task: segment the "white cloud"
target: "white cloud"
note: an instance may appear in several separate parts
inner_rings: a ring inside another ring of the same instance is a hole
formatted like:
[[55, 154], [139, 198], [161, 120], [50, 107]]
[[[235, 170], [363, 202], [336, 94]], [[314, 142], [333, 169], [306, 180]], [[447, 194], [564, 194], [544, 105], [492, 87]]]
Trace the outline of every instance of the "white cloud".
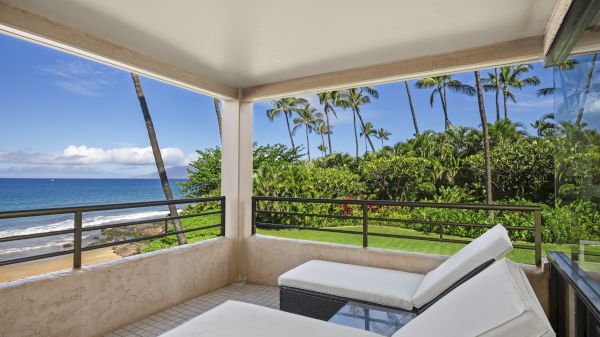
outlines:
[[197, 152], [192, 152], [185, 157], [183, 161], [183, 164], [187, 165], [192, 162], [198, 159], [199, 157]]
[[[78, 146], [74, 145], [68, 145], [62, 152], [47, 154], [19, 152], [0, 152], [0, 162], [5, 163], [47, 165], [95, 165], [106, 164], [135, 166], [142, 165], [151, 165], [155, 163], [151, 147], [125, 147], [109, 149], [90, 147], [83, 145]], [[161, 148], [162, 158], [166, 165], [181, 165], [185, 164], [185, 156], [182, 150], [178, 148], [166, 147], [168, 148]]]
[[52, 65], [46, 65], [39, 68], [43, 71], [49, 73], [57, 78], [54, 82], [55, 85], [65, 91], [84, 96], [101, 96], [104, 88], [112, 84], [116, 71], [90, 62], [80, 61], [74, 61], [70, 62], [63, 62]]

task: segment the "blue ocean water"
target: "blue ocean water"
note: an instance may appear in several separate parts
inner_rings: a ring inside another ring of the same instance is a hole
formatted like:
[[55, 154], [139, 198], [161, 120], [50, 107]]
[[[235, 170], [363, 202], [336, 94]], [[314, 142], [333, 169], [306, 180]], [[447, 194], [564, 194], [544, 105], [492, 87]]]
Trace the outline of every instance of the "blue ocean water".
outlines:
[[[76, 206], [118, 203], [152, 201], [165, 199], [159, 179], [12, 179], [0, 178], [0, 211], [8, 211]], [[0, 220], [0, 237], [36, 233], [73, 228], [73, 217], [70, 213], [66, 215], [45, 216], [9, 219]], [[55, 251], [73, 242], [72, 234], [25, 240], [5, 243], [0, 243], [0, 260], [9, 259]], [[168, 213], [167, 206], [85, 213], [83, 218], [84, 226], [88, 226], [164, 216]], [[172, 180], [170, 182], [175, 198], [182, 198], [178, 182], [183, 180]], [[98, 236], [98, 233], [86, 232], [88, 236]]]
[[[159, 179], [14, 179], [0, 178], [0, 211], [6, 211], [87, 205], [144, 201], [163, 200], [164, 196]], [[183, 180], [171, 180], [170, 184], [176, 198], [182, 197], [178, 182]]]

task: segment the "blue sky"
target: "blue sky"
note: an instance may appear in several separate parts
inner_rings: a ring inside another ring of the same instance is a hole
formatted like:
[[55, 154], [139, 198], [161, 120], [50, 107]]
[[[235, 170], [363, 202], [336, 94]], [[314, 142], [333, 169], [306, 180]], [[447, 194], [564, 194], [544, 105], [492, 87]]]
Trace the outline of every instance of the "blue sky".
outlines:
[[[0, 34], [0, 47], [2, 54], [0, 85], [0, 177], [101, 177], [130, 177], [155, 172], [145, 126], [129, 73], [48, 48]], [[169, 166], [184, 165], [193, 155], [195, 150], [220, 145], [212, 98], [143, 77], [142, 82], [165, 160]], [[413, 130], [403, 82], [376, 86], [381, 97], [363, 108], [363, 116], [377, 128], [384, 127], [392, 133], [388, 145], [412, 136]], [[533, 132], [529, 124], [552, 109], [552, 98], [536, 98], [534, 89], [527, 88], [518, 93], [519, 104], [509, 104], [509, 113], [512, 119], [524, 123]], [[290, 144], [283, 118], [272, 123], [267, 120], [265, 110], [270, 107], [270, 102], [257, 102], [254, 109], [254, 140], [260, 144], [275, 143]], [[429, 105], [429, 90], [417, 90], [411, 80], [412, 94], [421, 130], [443, 130], [443, 114], [438, 101], [432, 109]], [[475, 97], [451, 94], [448, 101], [450, 118], [454, 124], [476, 127], [480, 125]], [[339, 111], [337, 120], [333, 120], [333, 150], [354, 153], [352, 121], [352, 114], [348, 111]], [[552, 84], [552, 71], [543, 69], [537, 62], [532, 73], [539, 76], [544, 87]], [[494, 94], [488, 93], [485, 98], [488, 117], [493, 121], [495, 114]], [[314, 133], [311, 137], [311, 153], [316, 156], [320, 137]], [[454, 76], [470, 85], [474, 82], [473, 72]], [[304, 132], [296, 134], [296, 143], [304, 144]], [[305, 95], [314, 104], [318, 104], [315, 95]]]

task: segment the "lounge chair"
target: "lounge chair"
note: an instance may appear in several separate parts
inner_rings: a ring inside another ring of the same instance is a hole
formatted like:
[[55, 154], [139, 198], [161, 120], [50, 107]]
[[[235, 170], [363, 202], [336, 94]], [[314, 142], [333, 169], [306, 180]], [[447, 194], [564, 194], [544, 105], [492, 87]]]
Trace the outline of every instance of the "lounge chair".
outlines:
[[421, 274], [317, 260], [307, 262], [281, 275], [278, 280], [280, 291], [280, 309], [289, 312], [323, 320], [327, 320], [350, 300], [364, 303], [390, 307], [420, 313], [437, 301], [450, 291], [511, 251], [512, 245], [505, 228], [501, 225], [496, 225], [474, 240], [433, 270], [426, 274]]
[[[554, 333], [522, 269], [505, 258], [494, 263], [480, 273], [459, 286], [392, 335], [392, 337], [430, 337], [434, 336], [455, 337], [493, 337], [500, 336], [523, 337], [554, 337]], [[249, 337], [338, 337], [382, 337], [374, 333], [255, 305], [229, 301], [165, 333], [160, 337], [236, 337], [240, 336]]]

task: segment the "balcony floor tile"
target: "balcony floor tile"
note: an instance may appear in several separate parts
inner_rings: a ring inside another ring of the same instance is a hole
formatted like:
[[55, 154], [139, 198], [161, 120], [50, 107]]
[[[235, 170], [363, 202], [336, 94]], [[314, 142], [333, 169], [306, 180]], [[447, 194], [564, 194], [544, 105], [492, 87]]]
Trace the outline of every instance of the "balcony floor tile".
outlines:
[[208, 294], [203, 295], [162, 311], [130, 325], [126, 326], [107, 335], [104, 337], [155, 337], [224, 302], [228, 300], [233, 300], [255, 304], [267, 307], [275, 308], [279, 308], [279, 292], [277, 287], [241, 283], [229, 286]]

